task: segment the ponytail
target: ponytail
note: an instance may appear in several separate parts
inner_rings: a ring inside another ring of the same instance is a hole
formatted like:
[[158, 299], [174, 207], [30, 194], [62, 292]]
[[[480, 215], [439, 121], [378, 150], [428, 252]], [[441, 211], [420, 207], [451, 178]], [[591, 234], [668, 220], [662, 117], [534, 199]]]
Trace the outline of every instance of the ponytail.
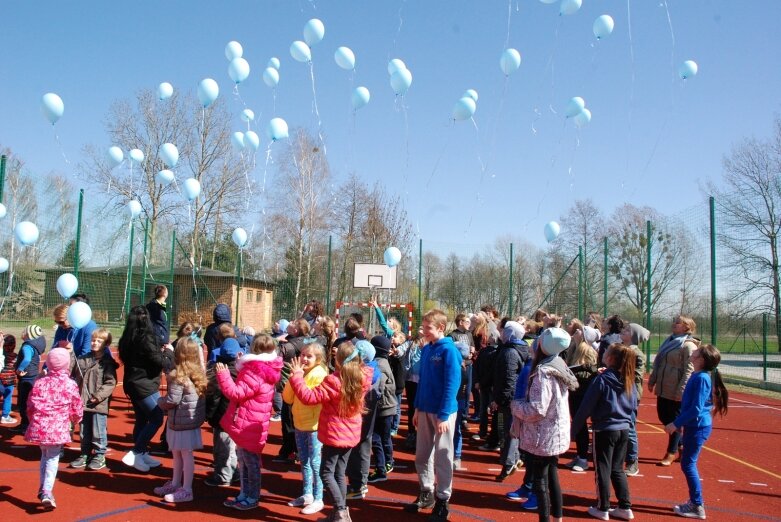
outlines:
[[630, 398], [635, 389], [634, 376], [636, 365], [636, 357], [634, 351], [624, 344], [618, 343], [612, 343], [609, 347], [606, 353], [611, 360], [610, 367], [618, 372], [623, 382], [625, 392]]
[[718, 368], [721, 358], [719, 350], [713, 345], [702, 345], [699, 349], [704, 361], [703, 370], [711, 372], [712, 392], [712, 400], [714, 407], [714, 411], [723, 417], [728, 411], [729, 392], [725, 386]]

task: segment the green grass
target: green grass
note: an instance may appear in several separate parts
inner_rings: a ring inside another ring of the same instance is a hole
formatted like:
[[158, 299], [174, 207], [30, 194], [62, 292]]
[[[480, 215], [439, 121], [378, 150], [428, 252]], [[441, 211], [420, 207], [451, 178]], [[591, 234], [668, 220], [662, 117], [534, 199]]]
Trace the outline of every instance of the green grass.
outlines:
[[[762, 354], [762, 339], [761, 334], [750, 335], [749, 334], [737, 336], [733, 334], [718, 335], [717, 346], [722, 353], [727, 354]], [[661, 335], [655, 334], [651, 336], [651, 354], [655, 353], [662, 342], [666, 339], [667, 335]], [[779, 353], [779, 344], [776, 337], [768, 337], [767, 348], [768, 354], [772, 354]], [[710, 343], [710, 335], [702, 334], [702, 342]]]

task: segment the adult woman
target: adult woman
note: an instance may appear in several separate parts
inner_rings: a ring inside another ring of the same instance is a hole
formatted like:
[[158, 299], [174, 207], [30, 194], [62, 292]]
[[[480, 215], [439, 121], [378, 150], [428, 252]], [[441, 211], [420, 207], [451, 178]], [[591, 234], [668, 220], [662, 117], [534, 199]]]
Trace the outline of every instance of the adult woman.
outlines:
[[125, 328], [118, 344], [119, 355], [125, 366], [124, 381], [123, 385], [125, 392], [131, 400], [135, 416], [133, 435], [134, 447], [121, 459], [126, 465], [134, 467], [140, 471], [147, 471], [152, 467], [160, 466], [160, 462], [148, 456], [148, 444], [163, 423], [163, 413], [156, 401], [160, 396], [159, 392], [161, 373], [173, 367], [173, 353], [168, 344], [161, 348], [147, 310], [144, 306], [135, 306], [129, 313]]
[[[672, 325], [672, 333], [661, 345], [654, 360], [652, 372], [648, 384], [648, 389], [657, 396], [657, 414], [660, 421], [663, 425], [667, 425], [675, 420], [680, 413], [683, 391], [693, 370], [693, 366], [690, 360], [690, 356], [697, 347], [698, 342], [692, 337], [696, 330], [696, 322], [692, 319], [682, 315], [675, 318]], [[666, 454], [658, 464], [662, 466], [669, 466], [674, 462], [680, 443], [681, 436], [679, 431], [669, 434]]]
[[168, 319], [166, 309], [167, 305], [166, 300], [168, 296], [168, 290], [166, 286], [162, 285], [157, 285], [154, 290], [155, 297], [146, 306], [147, 310], [154, 328], [155, 333], [158, 339], [158, 345], [162, 346], [170, 342], [170, 333]]

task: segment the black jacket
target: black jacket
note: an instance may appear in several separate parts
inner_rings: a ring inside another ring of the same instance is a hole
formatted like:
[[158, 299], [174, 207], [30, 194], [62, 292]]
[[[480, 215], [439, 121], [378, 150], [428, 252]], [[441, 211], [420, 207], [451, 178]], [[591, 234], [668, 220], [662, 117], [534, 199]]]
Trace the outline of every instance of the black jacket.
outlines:
[[494, 380], [494, 374], [496, 358], [498, 351], [498, 346], [494, 345], [488, 345], [482, 349], [479, 353], [473, 369], [473, 377], [476, 372], [476, 379], [480, 386], [481, 393], [488, 393], [490, 395]]
[[208, 326], [204, 334], [204, 343], [207, 347], [208, 356], [209, 354], [210, 356], [213, 349], [220, 344], [219, 340], [219, 328], [222, 323], [232, 323], [231, 310], [226, 304], [217, 304], [213, 312], [213, 323]]
[[[215, 365], [213, 365], [207, 369], [206, 409], [206, 421], [214, 428], [219, 428], [221, 419], [226, 411], [230, 401], [222, 393], [217, 381]], [[227, 363], [226, 364], [234, 381], [236, 380], [238, 372], [235, 366], [235, 360]]]
[[495, 369], [495, 375], [492, 390], [492, 400], [501, 407], [509, 407], [514, 395], [516, 382], [518, 376], [525, 362], [529, 357], [529, 345], [523, 340], [512, 343], [508, 343], [500, 345], [496, 358]]
[[146, 307], [156, 335], [161, 345], [162, 346], [170, 342], [170, 333], [168, 319], [165, 305], [161, 305], [155, 298], [146, 305]]

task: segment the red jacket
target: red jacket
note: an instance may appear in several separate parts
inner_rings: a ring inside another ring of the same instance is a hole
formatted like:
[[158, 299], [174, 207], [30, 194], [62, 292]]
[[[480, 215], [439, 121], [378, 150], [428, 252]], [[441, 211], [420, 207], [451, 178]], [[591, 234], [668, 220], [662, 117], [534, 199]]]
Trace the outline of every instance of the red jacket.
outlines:
[[267, 438], [275, 385], [279, 379], [283, 363], [282, 358], [273, 354], [250, 354], [240, 357], [235, 364], [238, 371], [236, 382], [231, 378], [230, 372], [226, 369], [217, 373], [217, 380], [222, 393], [230, 402], [225, 414], [221, 417], [220, 425], [236, 444], [244, 450], [260, 454], [264, 448]]
[[[295, 394], [302, 403], [309, 405], [322, 404], [318, 425], [318, 440], [326, 445], [342, 448], [351, 448], [359, 444], [361, 432], [363, 403], [356, 414], [350, 417], [342, 417], [339, 413], [339, 405], [341, 397], [341, 379], [338, 372], [328, 375], [321, 384], [311, 389], [306, 386], [303, 375], [303, 371], [297, 371], [291, 375], [290, 382]], [[373, 370], [370, 366], [363, 366], [363, 373], [364, 377], [362, 385], [364, 397], [371, 386]]]

